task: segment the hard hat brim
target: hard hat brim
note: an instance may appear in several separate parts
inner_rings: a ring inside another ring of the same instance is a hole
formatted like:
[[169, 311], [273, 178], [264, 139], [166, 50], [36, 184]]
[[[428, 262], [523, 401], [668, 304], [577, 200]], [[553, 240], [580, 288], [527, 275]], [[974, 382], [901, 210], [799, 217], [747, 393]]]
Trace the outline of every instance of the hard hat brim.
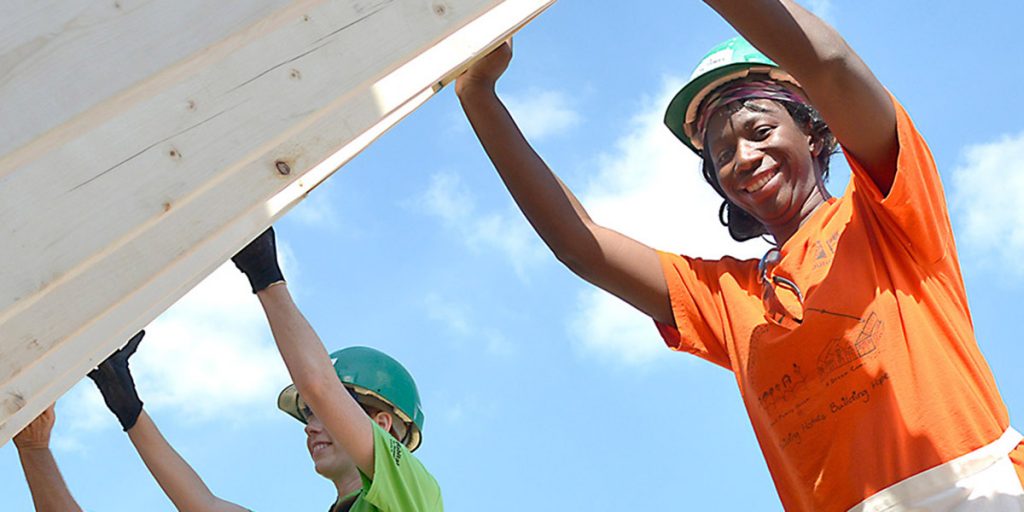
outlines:
[[[420, 426], [411, 418], [400, 409], [383, 397], [373, 391], [348, 383], [344, 383], [345, 387], [355, 392], [357, 401], [362, 405], [367, 405], [396, 415], [408, 427], [406, 438], [402, 441], [410, 451], [414, 451], [422, 444], [422, 432]], [[278, 408], [303, 424], [308, 423], [301, 412], [302, 400], [295, 386], [290, 384], [280, 392], [277, 402]]]
[[703, 156], [701, 151], [703, 144], [695, 130], [699, 108], [706, 97], [715, 90], [725, 84], [751, 75], [764, 74], [775, 80], [798, 84], [789, 74], [777, 67], [761, 63], [741, 62], [719, 67], [692, 79], [672, 98], [665, 113], [664, 122], [667, 128], [682, 142], [699, 156]]

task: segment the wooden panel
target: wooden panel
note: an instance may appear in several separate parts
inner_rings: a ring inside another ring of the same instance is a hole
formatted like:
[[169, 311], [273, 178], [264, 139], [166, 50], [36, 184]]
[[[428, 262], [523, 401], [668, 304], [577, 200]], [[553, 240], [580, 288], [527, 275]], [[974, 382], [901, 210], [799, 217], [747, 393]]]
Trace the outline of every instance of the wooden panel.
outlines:
[[544, 10], [554, 0], [383, 0], [206, 2], [201, 0], [97, 1], [60, 1], [7, 4], [0, 13], [0, 118], [0, 228], [4, 239], [0, 259], [0, 445], [140, 328], [144, 326], [355, 154], [423, 102], [467, 65]]

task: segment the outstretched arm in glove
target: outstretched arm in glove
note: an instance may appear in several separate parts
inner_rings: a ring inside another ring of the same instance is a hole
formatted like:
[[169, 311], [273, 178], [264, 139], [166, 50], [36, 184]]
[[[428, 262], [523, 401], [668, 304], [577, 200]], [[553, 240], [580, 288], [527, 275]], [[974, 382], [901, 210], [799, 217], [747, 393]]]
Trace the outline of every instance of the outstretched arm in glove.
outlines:
[[345, 389], [336, 374], [327, 352], [318, 336], [293, 301], [278, 264], [274, 231], [270, 228], [250, 243], [231, 259], [247, 277], [265, 312], [279, 350], [298, 392], [315, 413], [335, 441], [339, 443], [365, 475], [372, 478], [374, 473], [374, 455], [372, 421]]
[[88, 375], [100, 390], [108, 407], [117, 417], [147, 467], [162, 489], [179, 511], [218, 512], [247, 512], [245, 508], [216, 497], [192, 468], [170, 445], [144, 410], [142, 401], [138, 397], [129, 367], [129, 358], [136, 350], [145, 333], [141, 330], [125, 346], [114, 353]]

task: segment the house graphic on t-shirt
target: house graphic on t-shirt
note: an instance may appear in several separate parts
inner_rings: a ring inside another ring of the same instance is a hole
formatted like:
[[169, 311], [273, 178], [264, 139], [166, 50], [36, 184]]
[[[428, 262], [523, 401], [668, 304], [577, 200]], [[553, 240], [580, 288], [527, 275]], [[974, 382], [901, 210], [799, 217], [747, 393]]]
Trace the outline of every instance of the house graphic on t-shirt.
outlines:
[[860, 321], [860, 329], [850, 331], [858, 333], [852, 340], [844, 336], [832, 339], [818, 357], [817, 366], [819, 376], [823, 377], [862, 358], [876, 350], [875, 339], [883, 333], [883, 322], [877, 318], [876, 314], [872, 312], [867, 319]]
[[829, 254], [825, 250], [821, 242], [820, 241], [815, 243], [816, 248], [814, 260], [822, 260], [828, 258]]

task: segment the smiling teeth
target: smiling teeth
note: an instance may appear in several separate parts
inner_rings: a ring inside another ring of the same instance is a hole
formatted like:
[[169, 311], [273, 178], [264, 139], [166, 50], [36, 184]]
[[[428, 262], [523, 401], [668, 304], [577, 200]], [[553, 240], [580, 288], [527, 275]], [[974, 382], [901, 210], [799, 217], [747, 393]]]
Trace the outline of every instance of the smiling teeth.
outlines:
[[767, 174], [752, 184], [745, 188], [745, 192], [751, 193], [755, 192], [761, 189], [764, 185], [768, 183], [775, 174], [776, 173], [772, 172]]

